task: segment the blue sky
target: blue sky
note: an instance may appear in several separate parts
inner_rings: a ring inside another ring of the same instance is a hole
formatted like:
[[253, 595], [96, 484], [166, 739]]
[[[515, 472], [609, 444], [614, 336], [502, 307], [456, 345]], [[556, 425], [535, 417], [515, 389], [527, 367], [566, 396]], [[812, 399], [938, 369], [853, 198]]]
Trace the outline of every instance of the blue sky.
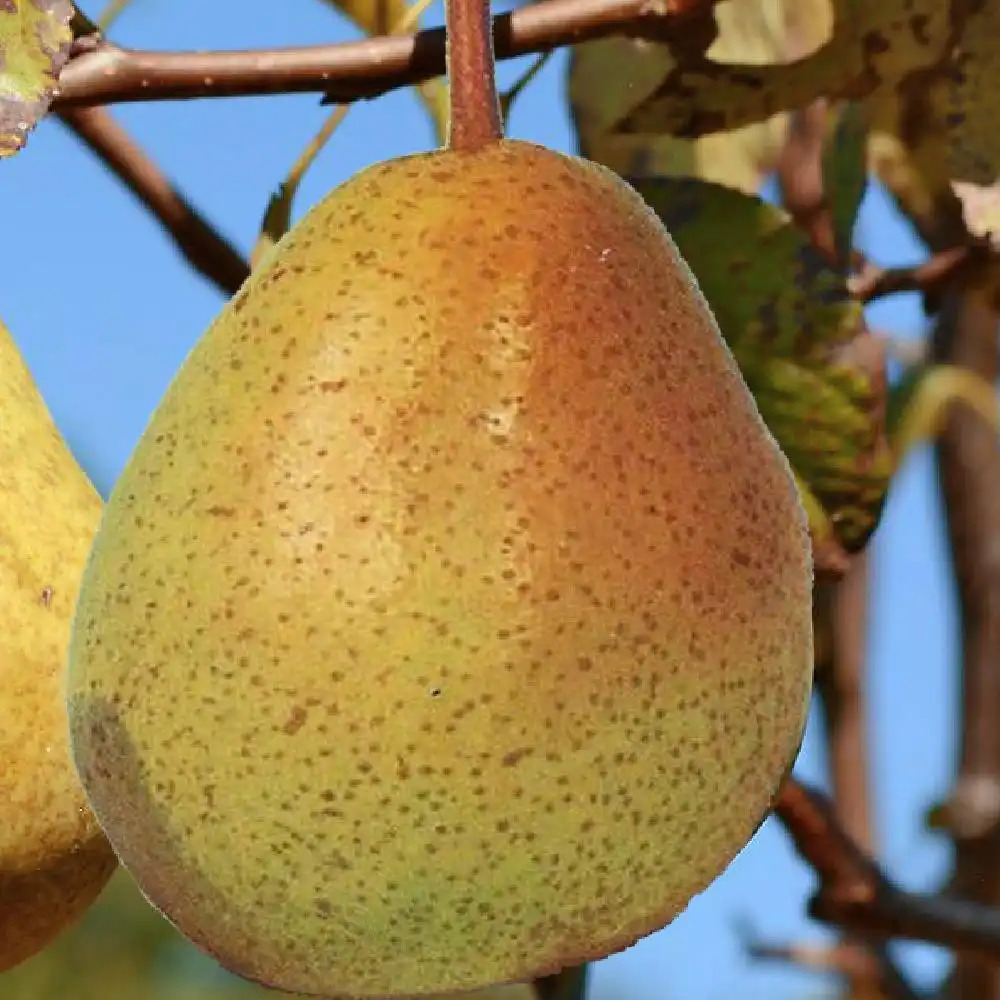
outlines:
[[[63, 432], [103, 493], [107, 492], [172, 375], [223, 301], [216, 289], [190, 271], [168, 240], [111, 177], [57, 123], [47, 122], [33, 135], [25, 152], [0, 165], [0, 216], [6, 237], [0, 247], [0, 315], [11, 328]], [[874, 793], [883, 863], [907, 887], [931, 889], [947, 870], [950, 855], [943, 841], [922, 828], [922, 814], [949, 788], [954, 766], [957, 693], [955, 617], [931, 456], [925, 448], [910, 457], [894, 486], [883, 524], [875, 539], [870, 678]], [[591, 1000], [782, 1000], [830, 993], [834, 985], [814, 975], [748, 963], [733, 928], [743, 921], [771, 940], [818, 940], [824, 932], [802, 915], [813, 880], [771, 820], [725, 874], [674, 925], [595, 967]], [[244, 252], [249, 252], [268, 196], [326, 115], [314, 96], [294, 96], [120, 107], [114, 112], [179, 185]], [[169, 0], [137, 0], [116, 26], [115, 36], [122, 44], [163, 48], [242, 47], [340, 40], [352, 34], [317, 0]], [[355, 107], [303, 183], [296, 209], [300, 212], [340, 181], [374, 160], [426, 149], [433, 135], [413, 96], [402, 92]], [[564, 57], [553, 59], [514, 109], [509, 134], [568, 151], [576, 149], [564, 103]], [[881, 262], [897, 264], [918, 260], [920, 248], [876, 189], [866, 199], [857, 235], [865, 251]], [[905, 295], [871, 308], [872, 324], [901, 336], [922, 336], [924, 322], [914, 297]], [[909, 946], [899, 951], [921, 981], [942, 974], [947, 958], [930, 947]], [[811, 727], [797, 768], [802, 778], [823, 780], [823, 743]], [[501, 68], [501, 82], [514, 79], [516, 66]]]

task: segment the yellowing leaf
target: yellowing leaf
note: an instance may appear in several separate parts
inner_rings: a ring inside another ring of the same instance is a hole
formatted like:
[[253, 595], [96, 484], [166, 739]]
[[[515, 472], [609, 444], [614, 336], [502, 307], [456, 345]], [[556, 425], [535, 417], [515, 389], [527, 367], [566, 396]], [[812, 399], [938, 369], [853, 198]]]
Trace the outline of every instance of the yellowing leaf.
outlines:
[[304, 175], [330, 137], [345, 117], [350, 105], [339, 105], [333, 109], [317, 134], [298, 158], [284, 181], [270, 199], [262, 222], [261, 231], [251, 255], [251, 268], [256, 269], [274, 246], [288, 231], [291, 225], [294, 198]]
[[[349, 112], [351, 105], [336, 105], [318, 132], [299, 156], [286, 177], [269, 200], [262, 222], [260, 233], [251, 255], [251, 269], [257, 269], [275, 246], [291, 227], [293, 203], [303, 177], [329, 139]], [[411, 5], [402, 4], [402, 12], [391, 33], [406, 32], [418, 24], [422, 14], [431, 0], [415, 0]], [[371, 14], [370, 3], [361, 4], [361, 12]], [[444, 112], [446, 123], [448, 111], [446, 106]]]
[[864, 328], [861, 307], [849, 297], [843, 276], [834, 271], [783, 212], [755, 197], [693, 179], [647, 178], [632, 181], [663, 220], [694, 273], [767, 423], [796, 472], [816, 541], [834, 538], [847, 553], [861, 548], [876, 525], [889, 483], [892, 465], [881, 419], [881, 354], [872, 352], [873, 340]]
[[970, 233], [981, 238], [988, 239], [994, 249], [1000, 250], [1000, 182], [985, 186], [965, 182], [953, 181], [951, 187], [961, 203], [963, 220]]
[[72, 35], [69, 27], [72, 11], [70, 0], [4, 0], [0, 5], [0, 157], [12, 155], [23, 147], [30, 131], [47, 111], [52, 100], [58, 75], [68, 56]]
[[132, 0], [107, 0], [106, 4], [97, 17], [96, 22], [102, 32], [106, 32], [120, 16], [130, 4]]
[[[897, 201], [901, 209], [925, 231], [936, 225], [936, 220], [947, 214], [947, 202], [951, 197], [947, 164], [946, 141], [939, 120], [927, 113], [934, 86], [932, 81], [926, 80], [923, 97], [896, 90], [887, 90], [866, 101], [865, 107], [869, 120], [868, 158], [870, 170], [875, 173]], [[918, 134], [908, 127], [917, 103], [923, 108], [922, 129]]]
[[[410, 7], [405, 0], [323, 0], [327, 5], [343, 14], [369, 35], [387, 35], [401, 30], [405, 31], [414, 30], [419, 26], [419, 16], [411, 22], [409, 16]], [[446, 141], [449, 109], [448, 86], [441, 77], [416, 84], [415, 88], [431, 119], [437, 141], [440, 146]], [[427, 5], [419, 4], [421, 11]]]
[[994, 386], [974, 372], [955, 366], [939, 364], [924, 366], [907, 373], [890, 396], [889, 422], [890, 436], [897, 467], [911, 449], [920, 443], [936, 439], [940, 433], [952, 403], [962, 402], [971, 408], [996, 431], [1000, 434], [1000, 406]]
[[[674, 64], [669, 47], [640, 39], [612, 37], [574, 46], [571, 52], [569, 84], [571, 108], [582, 154], [622, 174], [656, 176], [697, 176], [749, 192], [758, 191], [764, 175], [774, 167], [786, 130], [787, 116], [782, 113], [762, 122], [689, 140], [672, 136], [666, 126], [638, 136], [613, 132], [613, 125], [637, 98], [652, 92]], [[827, 0], [725, 0], [714, 8], [720, 32], [707, 54], [719, 62], [734, 59], [765, 64], [813, 50], [829, 35], [830, 23]]]
[[[964, 203], [973, 186], [989, 186], [1000, 177], [1000, 119], [996, 99], [1000, 82], [1000, 57], [997, 53], [997, 41], [1000, 36], [1000, 4], [993, 0], [982, 3], [951, 5], [960, 19], [951, 25], [951, 36], [956, 43], [945, 52], [948, 57], [899, 80], [893, 87], [876, 89], [864, 102], [871, 122], [870, 163], [902, 207], [935, 242], [946, 244], [962, 239], [962, 216], [976, 234], [991, 224], [968, 205], [956, 203], [955, 192]], [[974, 195], [970, 201], [982, 206], [983, 199]]]
[[629, 133], [662, 132], [689, 137], [730, 129], [766, 119], [783, 110], [803, 107], [819, 97], [840, 98], [857, 92], [863, 95], [888, 86], [922, 68], [939, 64], [947, 54], [952, 35], [953, 5], [932, 0], [832, 0], [833, 24], [830, 39], [805, 59], [761, 67], [751, 63], [725, 64], [684, 49], [680, 39], [667, 44], [670, 63], [658, 85], [649, 93], [639, 94], [615, 127]]

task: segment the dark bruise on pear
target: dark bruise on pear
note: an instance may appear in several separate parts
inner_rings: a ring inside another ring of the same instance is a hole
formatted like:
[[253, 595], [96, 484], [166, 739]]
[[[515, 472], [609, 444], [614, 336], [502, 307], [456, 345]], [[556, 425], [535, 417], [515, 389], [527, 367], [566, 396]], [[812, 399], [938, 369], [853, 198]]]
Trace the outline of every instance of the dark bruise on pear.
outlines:
[[288, 991], [343, 998], [424, 997], [535, 977], [612, 953], [665, 925], [721, 872], [754, 832], [798, 746], [804, 725], [812, 674], [811, 549], [795, 485], [689, 271], [660, 222], [636, 192], [607, 169], [528, 143], [500, 138], [484, 2], [456, 0], [448, 6], [454, 123], [448, 148], [373, 165], [333, 190], [292, 228], [206, 332], [170, 386], [111, 495], [82, 585], [70, 650], [69, 699], [73, 754], [96, 814], [142, 891], [191, 939], [239, 974]]

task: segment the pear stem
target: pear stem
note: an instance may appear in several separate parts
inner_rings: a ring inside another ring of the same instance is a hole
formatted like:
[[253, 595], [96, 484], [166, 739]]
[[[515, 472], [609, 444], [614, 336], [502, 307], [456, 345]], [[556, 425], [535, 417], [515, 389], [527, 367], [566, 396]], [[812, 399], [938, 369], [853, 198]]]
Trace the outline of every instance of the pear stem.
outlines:
[[447, 145], [451, 150], [472, 152], [499, 140], [504, 136], [495, 76], [495, 65], [489, 0], [445, 0], [446, 32], [446, 65], [450, 86], [450, 115]]

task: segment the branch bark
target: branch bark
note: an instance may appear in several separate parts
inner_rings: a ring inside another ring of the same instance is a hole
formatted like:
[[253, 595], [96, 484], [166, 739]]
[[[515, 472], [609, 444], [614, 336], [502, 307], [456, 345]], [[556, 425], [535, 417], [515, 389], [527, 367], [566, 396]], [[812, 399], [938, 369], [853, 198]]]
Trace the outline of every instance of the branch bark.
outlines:
[[249, 267], [234, 247], [187, 201], [105, 108], [63, 108], [58, 117], [125, 185], [159, 222], [191, 265], [228, 295], [234, 294], [249, 273]]
[[[376, 97], [391, 90], [439, 76], [445, 72], [445, 29], [440, 27], [405, 35], [385, 35], [348, 43], [267, 50], [188, 52], [155, 52], [126, 49], [105, 41], [83, 46], [61, 71], [55, 109], [125, 102], [310, 92], [324, 93], [328, 102], [345, 103]], [[674, 36], [688, 25], [694, 25], [715, 0], [671, 0], [662, 14], [647, 0], [544, 0], [492, 18], [495, 58], [507, 59], [613, 34], [663, 38]]]
[[[958, 404], [947, 420], [937, 447], [939, 482], [944, 502], [960, 608], [962, 673], [961, 739], [959, 773], [952, 795], [944, 811], [956, 849], [955, 867], [950, 889], [961, 896], [995, 906], [1000, 905], [1000, 635], [1000, 451], [995, 433], [978, 415]], [[999, 375], [997, 353], [998, 314], [989, 296], [973, 287], [955, 288], [946, 296], [934, 337], [934, 359], [964, 367], [994, 383]], [[1000, 966], [969, 957], [957, 961], [948, 989], [950, 996], [994, 1000], [1000, 996]]]
[[995, 253], [984, 243], [975, 242], [967, 245], [947, 248], [934, 254], [926, 261], [916, 266], [907, 268], [884, 268], [867, 261], [863, 263], [860, 271], [849, 279], [848, 286], [853, 297], [864, 303], [892, 294], [916, 291], [932, 297], [940, 296], [951, 282], [961, 279], [963, 273], [971, 267], [977, 267]]
[[809, 912], [815, 919], [840, 927], [865, 940], [878, 941], [894, 938], [936, 943], [1000, 968], [1000, 908], [969, 901], [903, 891], [894, 885], [841, 827], [831, 802], [823, 794], [792, 778], [786, 781], [775, 804], [775, 814], [791, 837], [797, 851], [815, 871], [821, 884], [809, 904]]
[[876, 849], [868, 784], [869, 758], [866, 725], [865, 670], [869, 555], [866, 551], [856, 556], [849, 571], [840, 581], [817, 587], [817, 617], [824, 624], [830, 645], [819, 654], [817, 665], [817, 685], [827, 729], [833, 792], [839, 819], [861, 850], [871, 853]]

